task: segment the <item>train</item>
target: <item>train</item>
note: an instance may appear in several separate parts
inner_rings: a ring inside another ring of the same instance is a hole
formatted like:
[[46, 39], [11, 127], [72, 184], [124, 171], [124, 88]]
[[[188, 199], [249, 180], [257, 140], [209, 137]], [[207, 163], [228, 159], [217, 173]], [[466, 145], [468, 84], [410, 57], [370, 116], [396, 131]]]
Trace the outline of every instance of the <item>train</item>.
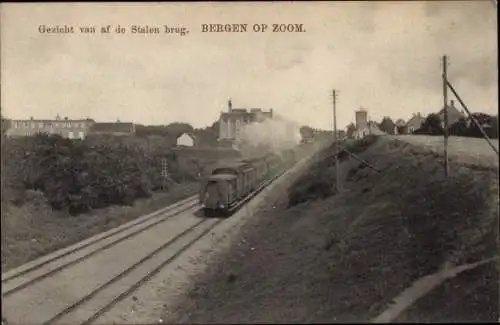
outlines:
[[200, 187], [199, 202], [202, 211], [205, 216], [216, 216], [227, 217], [253, 194], [260, 189], [269, 181], [294, 164], [298, 157], [298, 151], [293, 149], [283, 150], [280, 154], [269, 153], [259, 157], [241, 159], [217, 164], [212, 170], [208, 177], [204, 178]]

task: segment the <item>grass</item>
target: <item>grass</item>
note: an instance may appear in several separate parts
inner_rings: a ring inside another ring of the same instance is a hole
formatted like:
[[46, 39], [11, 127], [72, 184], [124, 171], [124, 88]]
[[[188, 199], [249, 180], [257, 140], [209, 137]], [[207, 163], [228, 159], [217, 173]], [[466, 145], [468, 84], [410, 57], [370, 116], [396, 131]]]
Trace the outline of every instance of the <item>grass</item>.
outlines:
[[[448, 140], [448, 150], [450, 159], [458, 161], [461, 164], [466, 164], [470, 167], [480, 167], [498, 171], [498, 156], [485, 140], [481, 138], [475, 138], [451, 136]], [[397, 136], [399, 138], [416, 145], [423, 146], [427, 149], [439, 154], [441, 156], [443, 155], [444, 147], [444, 140], [442, 136], [408, 135]], [[491, 139], [491, 142], [498, 151], [498, 139]]]
[[[317, 154], [307, 173], [303, 175], [288, 189], [289, 207], [317, 198], [325, 198], [335, 194], [336, 190], [335, 185], [335, 145], [331, 145]], [[373, 136], [369, 136], [361, 140], [351, 140], [340, 145], [339, 148], [344, 148], [350, 152], [355, 154], [363, 151], [376, 142], [378, 138]], [[340, 151], [337, 158], [341, 161], [346, 161], [349, 157], [347, 151]]]
[[80, 241], [91, 236], [118, 226], [141, 216], [155, 211], [196, 193], [198, 189], [198, 182], [187, 182], [179, 185], [175, 185], [167, 192], [155, 192], [150, 198], [137, 200], [132, 206], [113, 206], [91, 211], [91, 212], [77, 216], [71, 216], [61, 211], [53, 211], [48, 205], [42, 193], [32, 191], [28, 191], [28, 197], [24, 205], [18, 206], [9, 203], [5, 203], [5, 211], [2, 211], [2, 267], [4, 271], [18, 266], [44, 255]]
[[[352, 159], [346, 159], [340, 166], [343, 188], [342, 192], [311, 196], [311, 183], [332, 183], [332, 164], [320, 158], [302, 178], [250, 221], [242, 230], [240, 243], [228, 253], [213, 261], [205, 275], [194, 280], [192, 288], [174, 312], [164, 321], [175, 323], [289, 322], [294, 323], [323, 322], [365, 322], [382, 312], [399, 293], [420, 277], [434, 272], [447, 260], [457, 263], [473, 262], [498, 253], [498, 181], [494, 171], [487, 169], [471, 169], [456, 161], [451, 162], [452, 176], [446, 181], [438, 154], [404, 142], [381, 138], [369, 145], [361, 146], [354, 144], [354, 151], [383, 172], [377, 172]], [[488, 276], [480, 273], [492, 290], [475, 299], [475, 303], [489, 306], [472, 313], [453, 311], [445, 317], [439, 315], [439, 307], [435, 306], [434, 321], [445, 319], [486, 321], [498, 319], [498, 304], [492, 305], [498, 295], [498, 272]], [[446, 294], [465, 298], [464, 292], [473, 292], [485, 284], [471, 283], [467, 277]], [[307, 195], [301, 200], [290, 205], [290, 196]], [[414, 313], [426, 314], [424, 309]]]

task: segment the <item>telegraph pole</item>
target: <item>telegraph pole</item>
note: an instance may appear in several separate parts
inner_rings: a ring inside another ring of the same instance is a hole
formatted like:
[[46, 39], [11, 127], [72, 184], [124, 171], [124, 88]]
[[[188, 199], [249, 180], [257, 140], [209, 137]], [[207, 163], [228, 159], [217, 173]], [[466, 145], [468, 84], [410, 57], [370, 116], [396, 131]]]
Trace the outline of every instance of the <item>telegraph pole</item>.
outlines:
[[447, 90], [448, 92], [447, 81], [447, 57], [445, 54], [443, 57], [443, 76], [442, 74], [443, 82], [443, 91], [444, 111], [443, 110], [444, 115], [444, 161], [445, 177], [448, 178], [449, 171], [448, 160], [448, 95]]
[[338, 147], [338, 144], [337, 132], [336, 117], [336, 92], [334, 89], [332, 93], [333, 99], [333, 139], [334, 143], [335, 163], [335, 171], [336, 189], [338, 193], [340, 190], [339, 167], [338, 152], [339, 145]]

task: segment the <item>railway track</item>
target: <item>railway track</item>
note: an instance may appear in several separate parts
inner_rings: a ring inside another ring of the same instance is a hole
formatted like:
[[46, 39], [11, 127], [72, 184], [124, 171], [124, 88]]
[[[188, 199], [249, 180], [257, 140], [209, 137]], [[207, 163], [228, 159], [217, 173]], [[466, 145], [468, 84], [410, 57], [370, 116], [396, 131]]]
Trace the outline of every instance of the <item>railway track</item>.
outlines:
[[118, 227], [89, 238], [83, 241], [28, 263], [2, 274], [2, 296], [5, 297], [15, 292], [40, 279], [91, 256], [114, 245], [171, 218], [197, 205], [197, 196], [192, 196], [165, 208], [127, 223]]
[[[199, 208], [196, 196], [192, 196], [171, 206], [108, 231], [2, 274], [2, 314], [9, 324], [91, 324], [118, 302], [129, 296], [139, 287], [226, 219], [206, 218], [200, 219], [196, 214]], [[289, 167], [265, 183], [245, 199], [245, 204], [289, 169]]]

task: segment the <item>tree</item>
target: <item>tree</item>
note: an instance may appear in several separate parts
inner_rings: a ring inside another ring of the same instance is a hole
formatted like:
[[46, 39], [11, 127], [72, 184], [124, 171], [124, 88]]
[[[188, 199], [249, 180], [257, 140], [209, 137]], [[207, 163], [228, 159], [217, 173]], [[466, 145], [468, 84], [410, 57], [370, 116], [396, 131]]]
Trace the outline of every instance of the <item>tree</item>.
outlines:
[[219, 128], [219, 121], [215, 121], [212, 125], [204, 128], [195, 129], [193, 132], [197, 139], [197, 142], [199, 146], [208, 147], [214, 147], [218, 146]]
[[352, 123], [351, 123], [347, 126], [347, 130], [346, 134], [348, 138], [352, 138], [356, 129], [355, 125]]
[[379, 124], [378, 127], [379, 125], [380, 130], [388, 134], [394, 134], [395, 123], [393, 122], [391, 118], [386, 116], [382, 120]]
[[488, 135], [492, 138], [497, 139], [499, 138], [498, 129], [498, 117], [496, 116], [497, 117], [492, 117], [490, 121], [491, 127]]
[[10, 120], [3, 117], [3, 116], [0, 112], [1, 124], [1, 135], [4, 135], [9, 128], [10, 126]]
[[[479, 125], [483, 126], [483, 129], [487, 135], [491, 138], [498, 138], [498, 122], [496, 118], [487, 114], [481, 113], [473, 113], [472, 115], [479, 124]], [[468, 132], [468, 136], [475, 137], [484, 137], [481, 131], [474, 123], [470, 123]]]
[[450, 135], [461, 136], [468, 136], [470, 132], [469, 133], [469, 128], [468, 128], [466, 119], [462, 117], [450, 127], [449, 132]]
[[425, 121], [422, 123], [421, 128], [415, 131], [414, 134], [432, 134], [441, 135], [445, 132], [443, 132], [443, 128], [441, 124], [441, 120], [437, 114], [433, 113], [429, 114]]
[[173, 122], [175, 123], [168, 124], [166, 127], [166, 131], [170, 134], [176, 138], [184, 133], [193, 133], [194, 129], [190, 124], [186, 123], [178, 122]]

